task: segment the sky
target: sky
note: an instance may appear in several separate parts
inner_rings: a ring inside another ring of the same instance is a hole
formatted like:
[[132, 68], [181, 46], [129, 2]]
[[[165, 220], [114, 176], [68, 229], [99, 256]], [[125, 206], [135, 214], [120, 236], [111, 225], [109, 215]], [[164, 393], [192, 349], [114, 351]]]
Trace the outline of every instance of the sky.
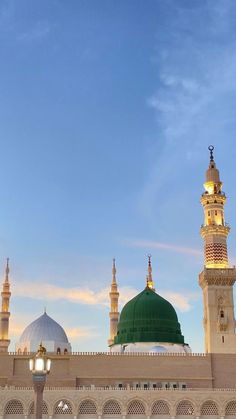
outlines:
[[3, 278], [6, 257], [10, 257], [11, 299], [10, 339], [12, 352], [24, 328], [43, 313], [45, 306], [48, 314], [65, 328], [74, 351], [106, 351], [109, 334], [109, 302], [108, 295], [111, 278], [112, 258], [116, 257], [117, 277], [120, 293], [120, 307], [144, 288], [147, 268], [147, 255], [151, 253], [156, 291], [169, 300], [176, 309], [185, 339], [194, 352], [204, 352], [202, 322], [202, 295], [197, 276], [203, 267], [202, 240], [199, 233], [203, 212], [199, 201], [209, 160], [208, 146], [213, 143], [216, 164], [220, 171], [228, 199], [225, 219], [231, 224], [232, 230], [228, 241], [231, 264], [236, 264], [236, 187], [235, 161], [236, 103], [236, 4], [234, 0], [119, 0], [69, 0], [20, 0], [0, 0], [0, 263]]

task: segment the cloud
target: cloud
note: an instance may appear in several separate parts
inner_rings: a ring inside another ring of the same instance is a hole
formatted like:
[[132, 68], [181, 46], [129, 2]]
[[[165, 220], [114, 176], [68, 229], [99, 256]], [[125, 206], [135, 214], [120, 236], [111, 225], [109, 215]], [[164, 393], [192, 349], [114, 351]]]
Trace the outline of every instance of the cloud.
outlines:
[[100, 336], [95, 328], [87, 327], [73, 327], [71, 328], [66, 328], [66, 333], [70, 340], [85, 340], [89, 339]]
[[124, 242], [128, 245], [132, 247], [144, 248], [153, 249], [160, 249], [174, 252], [178, 253], [189, 254], [196, 256], [201, 256], [202, 258], [203, 253], [201, 250], [188, 247], [180, 246], [167, 243], [162, 243], [154, 241], [140, 239], [134, 240], [130, 240], [128, 239]]
[[[51, 301], [63, 300], [74, 303], [89, 305], [109, 307], [109, 289], [107, 288], [97, 292], [88, 288], [86, 289], [61, 287], [49, 284], [36, 283], [34, 284], [26, 282], [21, 282], [20, 284], [14, 286], [13, 291], [14, 296], [18, 297], [34, 299], [38, 300]], [[159, 293], [164, 296], [166, 295], [175, 306], [177, 308], [181, 311], [185, 311], [191, 308], [190, 302], [192, 298], [191, 294], [185, 293], [182, 294], [163, 290]], [[119, 300], [120, 307], [123, 307], [126, 302], [127, 302], [140, 292], [137, 289], [129, 287], [120, 287], [119, 290], [120, 295]], [[22, 325], [16, 321], [14, 321], [13, 325], [15, 332], [22, 330]], [[75, 335], [80, 333], [81, 337], [84, 331], [81, 329], [71, 329], [71, 334]], [[42, 296], [42, 288], [44, 292]]]
[[26, 323], [17, 321], [14, 317], [11, 317], [9, 325], [10, 333], [11, 336], [18, 337], [21, 335], [23, 330], [24, 330]]
[[[30, 298], [49, 301], [62, 300], [66, 300], [70, 302], [79, 303], [90, 305], [108, 305], [108, 289], [106, 289], [96, 292], [88, 288], [66, 288], [57, 286], [50, 284], [34, 283], [22, 282], [24, 283], [15, 284], [13, 290], [14, 296], [23, 297], [28, 296], [26, 297]], [[43, 295], [42, 294], [42, 289], [44, 290]]]
[[184, 193], [181, 188], [182, 174], [188, 172], [192, 163], [192, 171], [204, 159], [208, 144], [213, 142], [219, 153], [222, 147], [230, 146], [234, 147], [236, 92], [236, 60], [235, 23], [236, 13], [235, 2], [231, 0], [212, 0], [196, 2], [187, 7], [185, 3], [168, 0], [163, 7], [161, 30], [157, 29], [156, 40], [156, 48], [152, 58], [157, 72], [157, 81], [156, 89], [147, 100], [147, 105], [154, 110], [157, 124], [157, 135], [156, 142], [151, 150], [151, 157], [152, 161], [146, 183], [141, 194], [140, 205], [147, 213], [151, 213], [157, 204], [162, 205], [159, 194], [163, 191], [170, 192], [169, 187], [170, 179], [174, 176], [172, 185], [174, 194], [178, 187], [179, 194]]
[[28, 42], [39, 41], [47, 37], [51, 30], [51, 25], [46, 21], [37, 21], [32, 27], [25, 31], [20, 33], [18, 33], [17, 38], [18, 41], [24, 42]]
[[0, 3], [0, 30], [1, 34], [7, 36], [6, 40], [13, 39], [19, 42], [29, 42], [40, 41], [48, 36], [48, 35], [55, 26], [55, 24], [50, 22], [47, 20], [40, 20], [32, 21], [28, 20], [24, 22], [24, 30], [20, 29], [22, 26], [21, 21], [18, 17], [18, 6], [20, 9], [20, 3], [14, 0], [2, 0]]
[[[109, 306], [109, 289], [107, 288], [97, 291], [87, 288], [69, 288], [61, 287], [50, 284], [43, 284], [39, 282], [34, 284], [27, 282], [22, 282], [13, 286], [13, 292], [14, 296], [19, 297], [25, 297], [40, 300], [50, 301], [63, 300], [74, 303], [79, 303], [87, 305]], [[120, 291], [120, 301], [122, 305], [126, 302], [136, 294], [137, 294], [137, 290], [127, 287], [121, 287], [119, 291]], [[42, 294], [42, 289], [44, 290], [43, 295]]]
[[170, 291], [160, 291], [160, 294], [177, 308], [179, 311], [184, 312], [191, 310], [192, 306], [192, 302], [197, 300], [199, 295], [199, 293], [190, 293], [182, 294]]

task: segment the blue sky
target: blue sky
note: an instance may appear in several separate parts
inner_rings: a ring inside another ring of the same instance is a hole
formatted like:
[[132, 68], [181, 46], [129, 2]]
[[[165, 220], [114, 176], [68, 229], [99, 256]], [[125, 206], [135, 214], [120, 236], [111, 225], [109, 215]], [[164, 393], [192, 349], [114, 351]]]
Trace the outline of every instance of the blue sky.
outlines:
[[235, 29], [236, 7], [234, 0], [191, 1], [187, 0], [88, 1], [42, 0], [2, 0], [0, 4], [0, 149], [1, 153], [0, 176], [0, 253], [3, 273], [6, 256], [10, 257], [12, 293], [11, 306], [12, 315], [11, 324], [12, 349], [23, 328], [42, 313], [45, 306], [49, 315], [62, 324], [68, 333], [74, 350], [105, 350], [109, 331], [107, 296], [111, 275], [112, 258], [116, 257], [118, 282], [120, 287], [122, 303], [144, 287], [148, 252], [152, 254], [153, 274], [157, 291], [168, 298], [176, 307], [185, 338], [195, 352], [203, 350], [201, 291], [198, 286], [198, 274], [203, 266], [202, 245], [199, 230], [203, 217], [199, 200], [209, 157], [207, 148], [209, 144], [215, 144], [215, 156], [228, 198], [226, 218], [233, 228], [228, 244], [232, 263], [236, 263], [235, 241], [236, 237], [235, 141], [236, 123], [236, 33]]

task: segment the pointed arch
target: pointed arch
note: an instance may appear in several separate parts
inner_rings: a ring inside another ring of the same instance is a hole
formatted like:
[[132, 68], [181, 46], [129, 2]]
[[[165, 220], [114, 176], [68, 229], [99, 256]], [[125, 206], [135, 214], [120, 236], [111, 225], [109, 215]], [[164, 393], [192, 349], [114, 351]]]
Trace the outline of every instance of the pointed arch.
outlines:
[[176, 416], [178, 419], [178, 416], [193, 416], [195, 411], [193, 403], [189, 400], [181, 400], [178, 404], [176, 410]]
[[225, 419], [234, 419], [232, 418], [236, 417], [236, 400], [232, 400], [230, 401], [226, 404], [225, 411]]
[[17, 414], [17, 419], [23, 419], [24, 415], [24, 411], [23, 404], [20, 400], [16, 399], [12, 399], [7, 402], [4, 408], [4, 418], [7, 418], [13, 415], [16, 416]]
[[[43, 400], [42, 405], [42, 414], [48, 415], [48, 407], [47, 403]], [[30, 404], [29, 409], [29, 415], [33, 415], [35, 413], [34, 408], [34, 402], [33, 400]]]
[[97, 413], [97, 407], [94, 401], [90, 399], [85, 399], [84, 401], [83, 399], [79, 405], [78, 414], [81, 415], [96, 415]]
[[73, 412], [72, 404], [68, 399], [64, 399], [64, 398], [57, 401], [54, 406], [53, 412], [54, 418], [57, 418], [57, 416], [61, 415], [65, 415], [68, 417], [70, 414], [72, 418]]
[[127, 408], [127, 415], [131, 415], [129, 416], [136, 415], [145, 415], [145, 407], [144, 403], [140, 400], [139, 399], [135, 399], [131, 401], [130, 401]]
[[107, 416], [114, 415], [121, 415], [121, 406], [119, 402], [117, 400], [111, 399], [106, 401], [103, 406], [103, 413], [104, 417], [106, 414]]
[[219, 410], [217, 405], [215, 401], [211, 400], [206, 400], [202, 405], [200, 411], [200, 413], [202, 418], [209, 416], [211, 416], [218, 417], [219, 413]]
[[164, 415], [169, 416], [170, 414], [170, 408], [168, 403], [164, 400], [156, 400], [153, 404], [151, 410], [151, 414], [152, 416], [157, 415]]

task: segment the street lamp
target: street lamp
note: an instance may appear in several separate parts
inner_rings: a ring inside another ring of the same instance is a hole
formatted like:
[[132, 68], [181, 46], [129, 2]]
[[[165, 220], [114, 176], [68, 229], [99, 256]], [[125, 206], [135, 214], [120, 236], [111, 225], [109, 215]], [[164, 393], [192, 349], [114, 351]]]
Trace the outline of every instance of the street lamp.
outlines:
[[51, 360], [46, 356], [46, 350], [41, 343], [35, 357], [29, 360], [29, 368], [32, 373], [33, 377], [33, 381], [35, 396], [35, 419], [42, 419], [42, 410], [43, 396], [43, 392], [46, 380], [46, 376], [50, 371], [51, 364]]

